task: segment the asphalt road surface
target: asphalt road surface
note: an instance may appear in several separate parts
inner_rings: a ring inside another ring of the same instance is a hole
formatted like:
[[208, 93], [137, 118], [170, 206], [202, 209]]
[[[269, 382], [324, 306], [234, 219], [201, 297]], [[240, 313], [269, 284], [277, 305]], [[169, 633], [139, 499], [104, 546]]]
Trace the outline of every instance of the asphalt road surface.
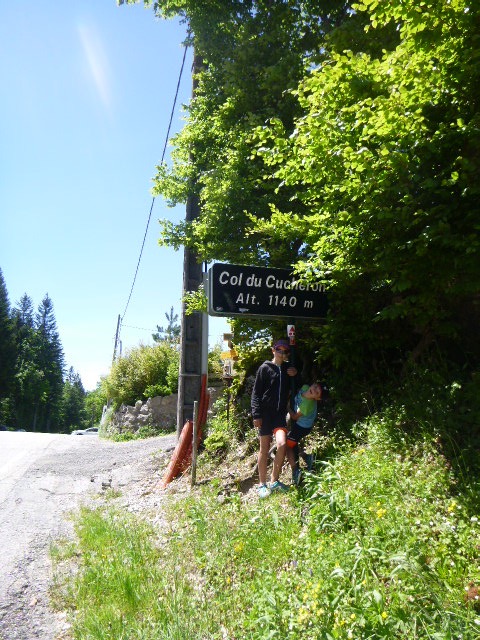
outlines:
[[141, 483], [146, 473], [156, 473], [151, 459], [160, 451], [171, 451], [175, 444], [175, 436], [166, 436], [139, 441], [115, 443], [92, 436], [77, 436], [20, 432], [0, 432], [0, 640], [54, 640], [67, 635], [68, 623], [62, 614], [51, 612], [47, 592], [51, 579], [49, 552], [51, 543], [58, 539], [72, 534], [72, 522], [67, 516], [86, 500], [110, 486], [119, 489], [133, 483]]

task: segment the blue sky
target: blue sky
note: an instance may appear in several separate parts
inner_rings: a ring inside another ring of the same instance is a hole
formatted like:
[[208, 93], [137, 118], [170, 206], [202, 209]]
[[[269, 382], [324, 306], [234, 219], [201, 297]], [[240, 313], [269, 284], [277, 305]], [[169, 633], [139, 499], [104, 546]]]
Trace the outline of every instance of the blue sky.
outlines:
[[[117, 7], [115, 0], [86, 0], [5, 2], [0, 2], [0, 141], [0, 263], [12, 307], [25, 292], [32, 298], [35, 309], [47, 292], [52, 300], [67, 367], [74, 366], [87, 390], [91, 390], [111, 366], [118, 316], [124, 313], [137, 265], [152, 200], [150, 191], [156, 165], [160, 162], [182, 60], [185, 26], [173, 21], [161, 21], [141, 5]], [[141, 343], [151, 344], [152, 329], [166, 323], [165, 314], [172, 307], [180, 314], [183, 253], [158, 246], [159, 218], [183, 219], [184, 207], [168, 208], [162, 199], [156, 198], [136, 282], [122, 325], [120, 336], [123, 352]], [[182, 128], [182, 104], [188, 103], [191, 92], [191, 55], [188, 51], [171, 133]], [[209, 318], [209, 342], [214, 345], [229, 328], [224, 318]]]

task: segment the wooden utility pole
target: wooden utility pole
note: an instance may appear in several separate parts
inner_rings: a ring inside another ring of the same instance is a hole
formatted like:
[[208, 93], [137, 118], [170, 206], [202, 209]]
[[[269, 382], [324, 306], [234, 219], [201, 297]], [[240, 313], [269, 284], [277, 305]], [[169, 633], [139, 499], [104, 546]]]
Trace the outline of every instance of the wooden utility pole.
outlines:
[[[207, 316], [199, 311], [186, 316], [184, 301], [183, 301], [181, 317], [180, 352], [180, 362], [177, 413], [177, 436], [179, 436], [186, 421], [193, 419], [194, 402], [200, 400], [201, 384], [202, 373], [206, 373], [203, 353], [209, 346], [205, 342], [205, 333], [208, 344], [208, 331], [206, 331]], [[183, 284], [183, 294], [197, 291], [203, 282], [202, 264], [191, 249], [185, 246], [184, 251]], [[186, 221], [190, 222], [196, 219], [200, 213], [199, 200], [197, 194], [192, 194], [187, 198], [186, 211]], [[192, 74], [193, 72], [192, 100], [194, 100], [197, 84], [196, 75], [202, 63], [200, 56], [194, 54]]]
[[117, 352], [117, 348], [119, 340], [119, 335], [121, 319], [120, 315], [118, 315], [117, 325], [115, 337], [114, 349], [112, 361], [112, 366], [115, 361]]

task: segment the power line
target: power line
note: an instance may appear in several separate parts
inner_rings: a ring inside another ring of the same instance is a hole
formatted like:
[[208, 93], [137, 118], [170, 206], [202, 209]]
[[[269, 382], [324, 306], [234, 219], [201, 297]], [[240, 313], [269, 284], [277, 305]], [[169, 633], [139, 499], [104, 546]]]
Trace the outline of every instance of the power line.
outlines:
[[[158, 331], [158, 327], [154, 329], [135, 326], [130, 325], [122, 324], [122, 328], [126, 328], [153, 333], [157, 333]], [[223, 332], [214, 332], [216, 333], [211, 332], [213, 333], [209, 333], [209, 337], [212, 336], [218, 336], [223, 335]]]
[[[142, 244], [133, 280], [127, 302], [123, 313], [120, 320], [123, 321], [132, 295], [136, 280], [141, 260], [148, 231], [152, 213], [155, 200], [155, 196], [153, 196]], [[187, 44], [185, 48], [179, 75], [176, 90], [175, 97], [173, 103], [168, 127], [161, 159], [161, 162], [163, 162], [167, 146], [177, 100], [182, 76], [185, 63], [186, 55], [189, 45]]]
[[151, 329], [140, 327], [122, 324], [122, 327], [134, 329], [143, 331], [152, 332], [157, 332], [158, 328], [156, 329]]

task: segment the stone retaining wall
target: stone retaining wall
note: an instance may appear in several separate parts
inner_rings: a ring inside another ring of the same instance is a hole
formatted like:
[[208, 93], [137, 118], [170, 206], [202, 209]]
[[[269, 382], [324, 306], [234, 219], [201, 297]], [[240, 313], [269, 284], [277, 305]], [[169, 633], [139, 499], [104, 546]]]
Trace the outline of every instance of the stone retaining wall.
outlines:
[[[134, 433], [144, 426], [152, 426], [159, 430], [171, 431], [176, 429], [177, 413], [177, 406], [178, 394], [172, 394], [168, 396], [159, 396], [149, 399], [145, 402], [138, 400], [134, 406], [122, 405], [118, 411], [113, 413], [109, 425], [109, 430], [120, 433], [125, 432], [130, 432]], [[209, 388], [210, 398], [209, 408], [211, 408], [221, 389]]]
[[134, 433], [143, 426], [151, 426], [160, 430], [171, 431], [176, 429], [177, 409], [177, 402], [178, 394], [172, 394], [168, 396], [159, 396], [149, 399], [145, 402], [138, 400], [134, 406], [122, 405], [118, 411], [112, 414], [111, 421], [111, 428], [121, 433], [126, 431]]

